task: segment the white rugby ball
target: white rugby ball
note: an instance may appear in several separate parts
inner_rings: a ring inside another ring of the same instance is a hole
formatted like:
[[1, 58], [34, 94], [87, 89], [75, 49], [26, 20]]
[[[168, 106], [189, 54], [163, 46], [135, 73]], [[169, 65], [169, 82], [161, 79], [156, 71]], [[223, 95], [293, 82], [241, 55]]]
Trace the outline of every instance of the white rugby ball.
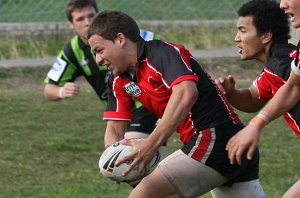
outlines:
[[[119, 166], [115, 166], [115, 162], [119, 159], [121, 159], [126, 156], [131, 152], [133, 148], [132, 147], [128, 145], [124, 145], [118, 142], [116, 142], [105, 150], [102, 154], [99, 160], [99, 164], [100, 172], [103, 176], [108, 178], [114, 181], [123, 182], [127, 182], [135, 180], [140, 178], [136, 178], [137, 173], [139, 168], [138, 165], [133, 168], [127, 175], [123, 176], [122, 172], [128, 168], [128, 167], [132, 162], [133, 161], [128, 161], [125, 163], [120, 164]], [[147, 170], [142, 174], [141, 178], [145, 176], [152, 172], [155, 168], [159, 162], [161, 157], [159, 152], [158, 150], [150, 163]]]

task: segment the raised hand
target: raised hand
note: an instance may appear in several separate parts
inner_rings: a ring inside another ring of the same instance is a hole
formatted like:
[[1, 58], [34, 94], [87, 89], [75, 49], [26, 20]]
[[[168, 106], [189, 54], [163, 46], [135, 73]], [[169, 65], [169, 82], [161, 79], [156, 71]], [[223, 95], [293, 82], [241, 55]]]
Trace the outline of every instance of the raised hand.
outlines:
[[221, 77], [215, 80], [215, 82], [218, 87], [223, 93], [225, 95], [227, 95], [231, 93], [235, 88], [235, 82], [234, 78], [230, 75], [226, 76], [228, 77]]

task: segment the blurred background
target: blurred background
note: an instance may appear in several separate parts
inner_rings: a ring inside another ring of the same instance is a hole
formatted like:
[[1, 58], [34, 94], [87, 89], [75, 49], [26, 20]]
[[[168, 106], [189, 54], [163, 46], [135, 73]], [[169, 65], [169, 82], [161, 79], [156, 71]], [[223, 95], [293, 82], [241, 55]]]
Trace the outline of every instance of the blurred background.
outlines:
[[[99, 10], [111, 9], [115, 9], [123, 11], [129, 14], [138, 20], [190, 20], [231, 20], [236, 18], [236, 11], [239, 6], [246, 1], [242, 0], [185, 0], [150, 0], [152, 1], [144, 0], [97, 0]], [[0, 22], [61, 22], [66, 21], [65, 15], [62, 11], [66, 4], [67, 0], [0, 0]]]
[[[127, 13], [136, 19], [141, 29], [147, 29], [163, 36], [167, 40], [176, 43], [184, 44], [188, 49], [193, 50], [227, 48], [231, 48], [235, 47], [234, 37], [236, 33], [237, 9], [248, 0], [190, 0], [186, 1], [182, 0], [154, 0], [150, 1], [142, 0], [97, 0], [99, 11], [107, 9], [116, 9]], [[73, 34], [68, 25], [64, 10], [67, 0], [0, 0], [0, 60], [7, 59], [34, 58], [42, 58], [55, 56], [60, 49]], [[291, 42], [296, 43], [299, 37], [299, 33], [292, 29], [292, 37]]]
[[[103, 148], [103, 135], [106, 124], [101, 118], [105, 107], [100, 104], [95, 93], [83, 78], [78, 81], [82, 88], [78, 97], [56, 102], [48, 102], [43, 95], [44, 79], [56, 56], [74, 34], [69, 28], [64, 11], [67, 0], [0, 0], [0, 152], [0, 198], [22, 198], [27, 197], [38, 198], [126, 198], [131, 189], [128, 185], [124, 184], [117, 185], [99, 175], [98, 160]], [[237, 9], [248, 0], [97, 0], [99, 10], [116, 9], [127, 13], [136, 19], [140, 27], [162, 35], [168, 41], [183, 44], [192, 51], [207, 51], [210, 57], [201, 56], [197, 59], [201, 64], [213, 77], [231, 74], [235, 76], [239, 87], [248, 87], [259, 74], [263, 66], [256, 61], [240, 61], [234, 39], [236, 33]], [[299, 141], [281, 117], [266, 127], [265, 131], [266, 135], [261, 139], [261, 152], [260, 175], [262, 184], [268, 197], [274, 198], [281, 197], [290, 185], [300, 178], [299, 172], [300, 160], [299, 152], [300, 146]], [[181, 147], [181, 143], [175, 133], [168, 143], [169, 152]], [[246, 123], [255, 115], [238, 112], [242, 120]], [[299, 38], [299, 33], [293, 29], [291, 42], [296, 43]], [[222, 53], [230, 52], [233, 48], [235, 57], [221, 57]], [[208, 192], [203, 198], [212, 198]]]
[[[107, 9], [116, 9], [127, 13], [136, 19], [140, 28], [149, 30], [159, 34], [166, 40], [176, 43], [184, 44], [188, 49], [192, 50], [235, 47], [234, 37], [236, 30], [235, 25], [237, 17], [236, 11], [246, 0], [191, 0], [187, 1], [179, 0], [154, 0], [150, 1], [142, 0], [97, 0], [99, 11]], [[64, 0], [0, 0], [0, 60], [21, 59], [28, 58], [32, 59], [43, 58], [51, 58], [57, 55], [58, 52], [74, 34], [69, 28], [64, 9], [68, 1]]]

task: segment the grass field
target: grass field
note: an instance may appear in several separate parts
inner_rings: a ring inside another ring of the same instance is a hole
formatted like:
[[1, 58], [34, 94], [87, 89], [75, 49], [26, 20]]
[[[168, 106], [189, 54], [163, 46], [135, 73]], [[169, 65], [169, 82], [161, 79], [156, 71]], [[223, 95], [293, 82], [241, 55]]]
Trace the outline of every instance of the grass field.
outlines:
[[[90, 86], [86, 84], [84, 80], [79, 81], [82, 87], [79, 97], [58, 102], [48, 102], [43, 96], [43, 85], [42, 81], [48, 69], [44, 67], [37, 68], [0, 69], [0, 115], [1, 119], [0, 126], [0, 198], [22, 198], [26, 197], [51, 198], [55, 197], [60, 198], [126, 198], [131, 189], [127, 185], [123, 184], [118, 185], [100, 176], [98, 168], [98, 159], [103, 149], [103, 135], [105, 124], [101, 118], [104, 108], [98, 100]], [[261, 154], [260, 173], [261, 181], [268, 198], [279, 198], [288, 187], [300, 177], [300, 158], [299, 154], [300, 146], [299, 141], [281, 118], [265, 128], [260, 147]], [[222, 73], [233, 73], [241, 80], [238, 86], [249, 86], [249, 79], [257, 74], [249, 69], [247, 65], [243, 65], [243, 70], [234, 66], [241, 64], [234, 59], [215, 59], [211, 60], [202, 60], [207, 64], [206, 68], [216, 77]], [[169, 152], [181, 146], [175, 135], [169, 141]], [[250, 114], [240, 113], [242, 120], [246, 122], [254, 115]], [[229, 65], [221, 70], [217, 69], [225, 64]], [[204, 198], [211, 198], [208, 193]]]

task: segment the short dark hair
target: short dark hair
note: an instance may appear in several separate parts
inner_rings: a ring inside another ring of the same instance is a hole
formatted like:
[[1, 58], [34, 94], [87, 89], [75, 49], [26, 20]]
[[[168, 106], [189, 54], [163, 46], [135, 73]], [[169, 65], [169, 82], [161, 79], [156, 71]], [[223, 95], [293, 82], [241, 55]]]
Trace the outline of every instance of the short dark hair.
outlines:
[[290, 37], [290, 29], [288, 17], [280, 7], [276, 1], [272, 0], [252, 0], [239, 7], [238, 14], [240, 17], [253, 16], [253, 23], [256, 28], [259, 35], [267, 32], [271, 32], [273, 36], [273, 41], [287, 41]]
[[140, 31], [138, 26], [136, 22], [133, 18], [126, 14], [122, 12], [113, 10], [106, 10], [96, 14], [96, 15], [93, 19], [88, 29], [87, 33], [87, 37], [88, 39], [93, 35], [95, 34], [100, 36], [108, 40], [114, 41], [117, 37], [117, 33], [122, 33], [128, 38], [132, 41], [135, 42], [139, 39], [139, 33]]
[[84, 8], [85, 7], [90, 6], [94, 8], [97, 13], [98, 11], [97, 4], [95, 0], [70, 0], [67, 5], [65, 9], [65, 13], [69, 21], [72, 22], [73, 18], [72, 20], [72, 12], [76, 9]]

